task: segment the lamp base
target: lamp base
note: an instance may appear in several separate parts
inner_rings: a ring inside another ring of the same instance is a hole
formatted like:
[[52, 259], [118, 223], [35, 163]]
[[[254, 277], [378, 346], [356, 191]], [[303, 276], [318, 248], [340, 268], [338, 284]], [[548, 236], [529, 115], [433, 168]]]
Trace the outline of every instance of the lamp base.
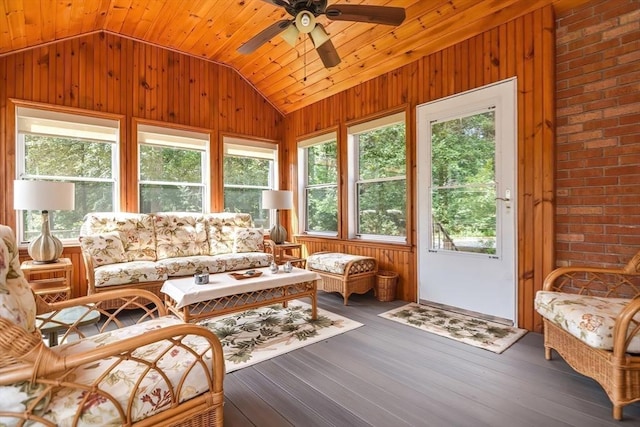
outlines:
[[287, 232], [285, 228], [278, 224], [276, 224], [271, 228], [269, 232], [269, 236], [272, 241], [277, 244], [281, 244], [285, 242], [287, 237]]
[[27, 251], [30, 256], [36, 264], [46, 264], [56, 262], [63, 252], [63, 245], [61, 241], [50, 233], [49, 220], [48, 211], [42, 211], [42, 229], [41, 234], [29, 243]]

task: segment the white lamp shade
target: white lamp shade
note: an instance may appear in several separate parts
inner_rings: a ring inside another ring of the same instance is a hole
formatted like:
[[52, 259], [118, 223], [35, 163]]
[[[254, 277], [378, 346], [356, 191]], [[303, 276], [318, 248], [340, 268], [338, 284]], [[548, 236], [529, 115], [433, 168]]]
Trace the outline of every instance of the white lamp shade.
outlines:
[[75, 205], [75, 184], [66, 182], [41, 181], [23, 180], [14, 180], [14, 209], [21, 210], [73, 210]]
[[264, 190], [262, 193], [262, 209], [293, 209], [293, 195], [292, 191], [286, 190]]

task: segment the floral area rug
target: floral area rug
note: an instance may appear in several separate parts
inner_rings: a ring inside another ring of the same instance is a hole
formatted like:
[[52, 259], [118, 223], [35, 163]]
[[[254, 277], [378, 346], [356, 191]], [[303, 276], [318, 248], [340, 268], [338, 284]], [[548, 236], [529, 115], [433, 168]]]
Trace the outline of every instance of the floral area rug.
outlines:
[[501, 353], [527, 333], [527, 330], [511, 327], [505, 325], [426, 305], [413, 303], [382, 313], [379, 316], [429, 332], [497, 353]]
[[228, 373], [317, 342], [362, 326], [360, 323], [328, 311], [318, 308], [317, 320], [311, 320], [311, 305], [297, 300], [289, 302], [288, 308], [283, 308], [282, 303], [201, 321], [199, 324], [208, 328], [216, 334], [221, 342], [224, 354], [226, 371]]

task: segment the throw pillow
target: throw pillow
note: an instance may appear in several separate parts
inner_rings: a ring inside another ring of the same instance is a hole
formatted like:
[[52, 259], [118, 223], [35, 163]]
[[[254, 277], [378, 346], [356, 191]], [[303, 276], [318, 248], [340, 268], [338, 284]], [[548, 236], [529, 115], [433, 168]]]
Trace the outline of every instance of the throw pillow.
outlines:
[[264, 238], [262, 229], [256, 228], [252, 228], [236, 227], [234, 235], [233, 252], [237, 253], [250, 252], [260, 252], [264, 251]]
[[80, 238], [81, 248], [92, 256], [95, 266], [107, 265], [116, 263], [127, 262], [127, 258], [124, 249], [122, 238], [118, 231], [107, 232], [107, 233], [83, 236]]

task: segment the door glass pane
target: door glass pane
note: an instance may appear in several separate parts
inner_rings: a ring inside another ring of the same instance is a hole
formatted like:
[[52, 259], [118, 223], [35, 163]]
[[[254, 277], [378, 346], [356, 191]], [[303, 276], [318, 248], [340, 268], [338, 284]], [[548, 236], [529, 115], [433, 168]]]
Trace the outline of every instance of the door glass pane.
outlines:
[[496, 255], [497, 220], [495, 170], [495, 113], [494, 110], [455, 119], [431, 123], [431, 162], [432, 166], [431, 185], [431, 204], [432, 228], [431, 249], [490, 254]]

